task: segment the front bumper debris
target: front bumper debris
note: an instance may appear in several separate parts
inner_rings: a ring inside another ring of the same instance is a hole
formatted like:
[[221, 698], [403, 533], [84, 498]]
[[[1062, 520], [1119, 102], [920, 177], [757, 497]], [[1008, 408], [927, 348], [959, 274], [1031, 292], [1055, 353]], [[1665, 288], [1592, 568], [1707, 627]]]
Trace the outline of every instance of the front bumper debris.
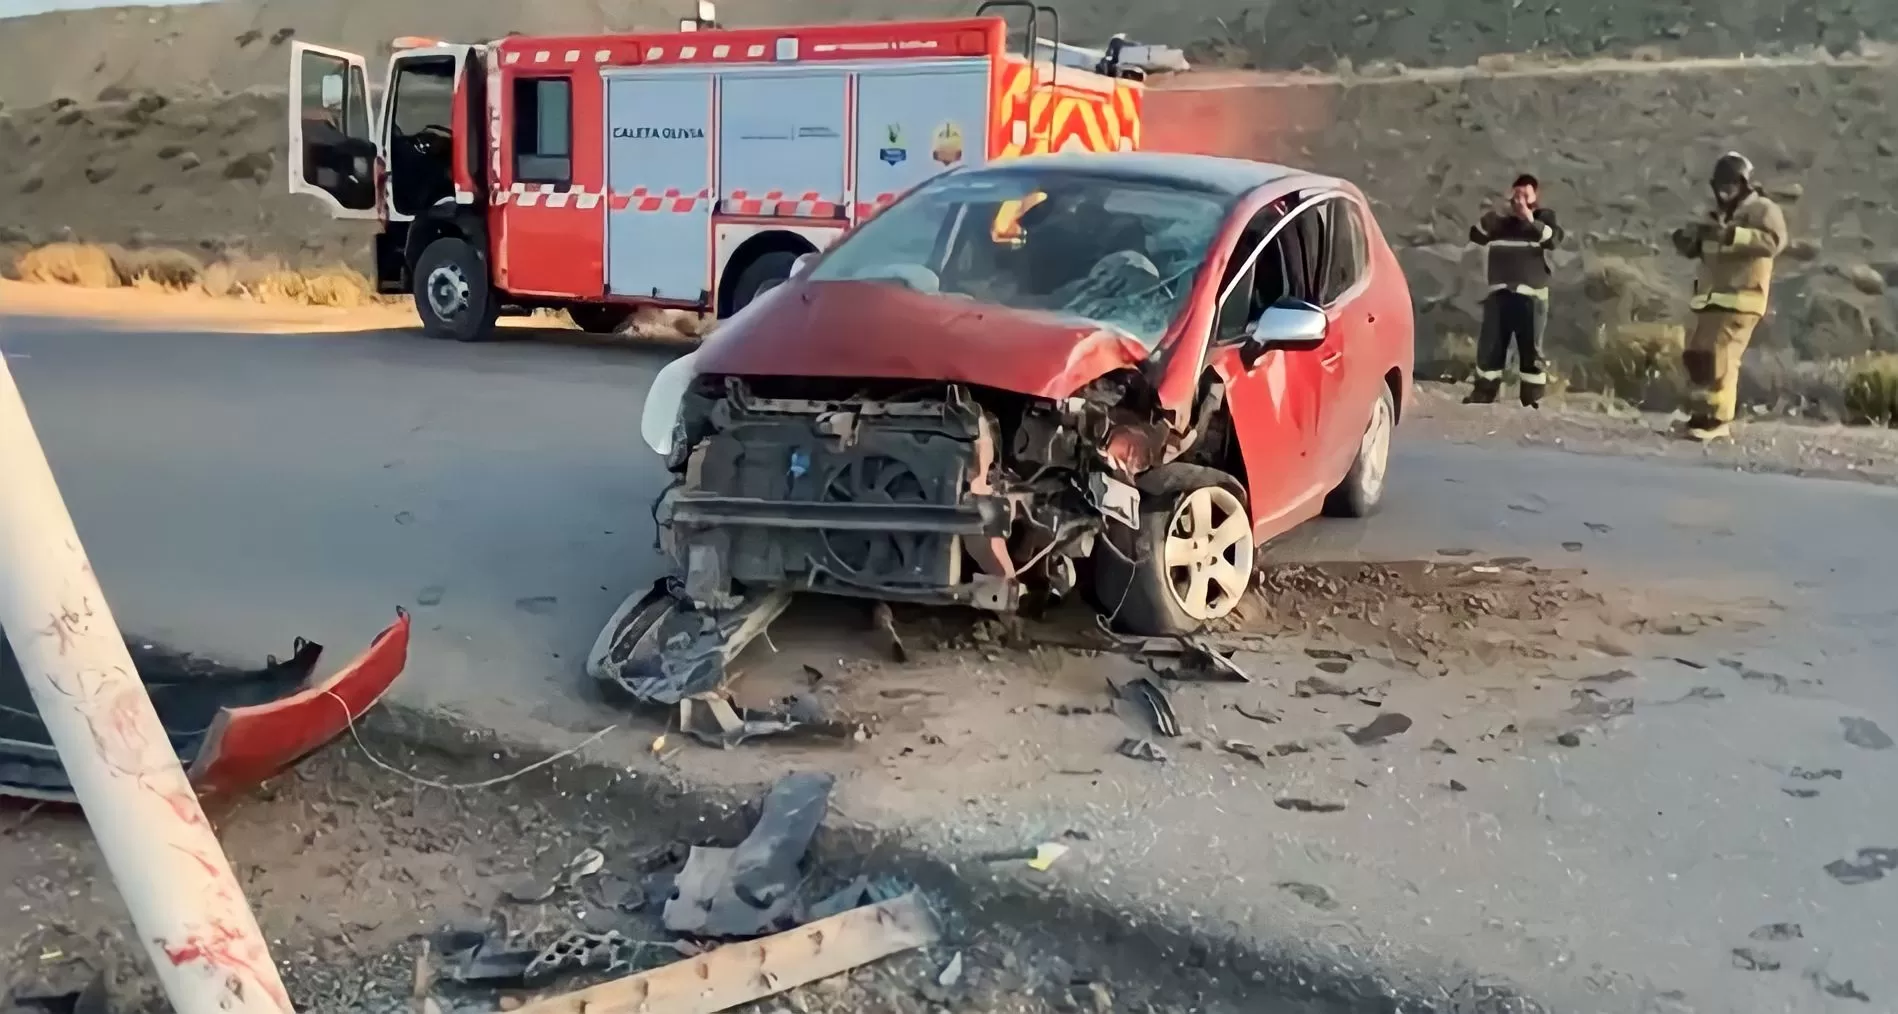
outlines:
[[[170, 740], [193, 785], [203, 795], [227, 795], [255, 787], [341, 735], [383, 696], [406, 666], [411, 618], [399, 609], [396, 621], [382, 631], [362, 653], [327, 679], [315, 680], [315, 668], [324, 647], [298, 637], [289, 660], [279, 663], [273, 658], [260, 670], [242, 670], [132, 644], [132, 655]], [[0, 635], [0, 796], [76, 804], [76, 796], [38, 712], [11, 646]]]

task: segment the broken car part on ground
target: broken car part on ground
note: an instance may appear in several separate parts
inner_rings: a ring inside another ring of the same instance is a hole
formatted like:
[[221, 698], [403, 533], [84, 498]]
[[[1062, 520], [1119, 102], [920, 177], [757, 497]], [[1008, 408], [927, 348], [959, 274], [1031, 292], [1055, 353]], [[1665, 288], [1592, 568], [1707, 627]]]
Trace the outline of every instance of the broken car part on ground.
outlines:
[[[324, 647], [298, 637], [290, 658], [279, 663], [273, 656], [261, 670], [242, 670], [132, 642], [127, 644], [160, 719], [193, 785], [204, 795], [227, 794], [256, 786], [339, 736], [382, 697], [407, 664], [411, 618], [400, 609], [396, 621], [377, 635], [368, 648], [329, 678], [317, 679], [314, 671]], [[13, 650], [0, 633], [0, 795], [51, 802], [78, 802], [30, 693]]]
[[[723, 666], [782, 609], [781, 593], [811, 591], [883, 602], [949, 604], [1008, 614], [1083, 591], [1111, 625], [1139, 634], [1184, 635], [1233, 612], [1252, 583], [1256, 545], [1325, 510], [1361, 516], [1381, 499], [1392, 428], [1409, 384], [1409, 298], [1399, 270], [1349, 184], [1264, 164], [1214, 158], [1119, 154], [1037, 157], [960, 170], [922, 184], [722, 326], [702, 348], [662, 369], [649, 391], [641, 430], [676, 478], [654, 507], [661, 547], [675, 570], [666, 595], [629, 599], [599, 638], [588, 667], [643, 700], [667, 705], [718, 685]], [[1352, 335], [1353, 358], [1327, 312], [1350, 304], [1392, 323]], [[1336, 232], [1353, 261], [1332, 266], [1298, 248]], [[1383, 282], [1359, 287], [1356, 276], [1375, 260]]]

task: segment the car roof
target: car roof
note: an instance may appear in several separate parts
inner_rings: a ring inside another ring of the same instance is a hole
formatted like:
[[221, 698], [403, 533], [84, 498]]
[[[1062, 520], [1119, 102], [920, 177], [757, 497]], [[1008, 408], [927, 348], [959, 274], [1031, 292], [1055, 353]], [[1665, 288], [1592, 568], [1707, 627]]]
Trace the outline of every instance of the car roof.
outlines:
[[968, 170], [983, 173], [1054, 169], [1131, 182], [1163, 183], [1189, 187], [1235, 197], [1265, 185], [1294, 176], [1305, 175], [1305, 171], [1272, 163], [1220, 156], [1146, 152], [1111, 153], [1079, 152], [1018, 157]]

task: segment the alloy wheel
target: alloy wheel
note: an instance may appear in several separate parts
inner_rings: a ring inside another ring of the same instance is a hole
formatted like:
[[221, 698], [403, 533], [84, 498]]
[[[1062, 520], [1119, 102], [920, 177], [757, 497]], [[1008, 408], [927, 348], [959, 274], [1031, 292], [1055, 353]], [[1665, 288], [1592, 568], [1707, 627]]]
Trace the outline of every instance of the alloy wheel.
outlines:
[[1180, 498], [1169, 520], [1162, 552], [1165, 566], [1165, 585], [1176, 606], [1194, 620], [1205, 621], [1225, 616], [1236, 607], [1250, 584], [1254, 551], [1250, 519], [1236, 493], [1219, 486], [1203, 486]]

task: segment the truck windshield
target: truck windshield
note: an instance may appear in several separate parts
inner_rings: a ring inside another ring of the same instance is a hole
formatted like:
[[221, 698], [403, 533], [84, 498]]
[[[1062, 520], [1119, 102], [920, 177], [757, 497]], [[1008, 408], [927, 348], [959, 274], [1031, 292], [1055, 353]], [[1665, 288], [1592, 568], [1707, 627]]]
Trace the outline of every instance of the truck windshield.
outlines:
[[1019, 309], [1055, 312], [1121, 331], [1153, 348], [1180, 312], [1228, 207], [1220, 197], [1192, 190], [1080, 173], [1010, 169], [942, 175], [844, 238], [811, 270], [812, 281], [877, 281]]

